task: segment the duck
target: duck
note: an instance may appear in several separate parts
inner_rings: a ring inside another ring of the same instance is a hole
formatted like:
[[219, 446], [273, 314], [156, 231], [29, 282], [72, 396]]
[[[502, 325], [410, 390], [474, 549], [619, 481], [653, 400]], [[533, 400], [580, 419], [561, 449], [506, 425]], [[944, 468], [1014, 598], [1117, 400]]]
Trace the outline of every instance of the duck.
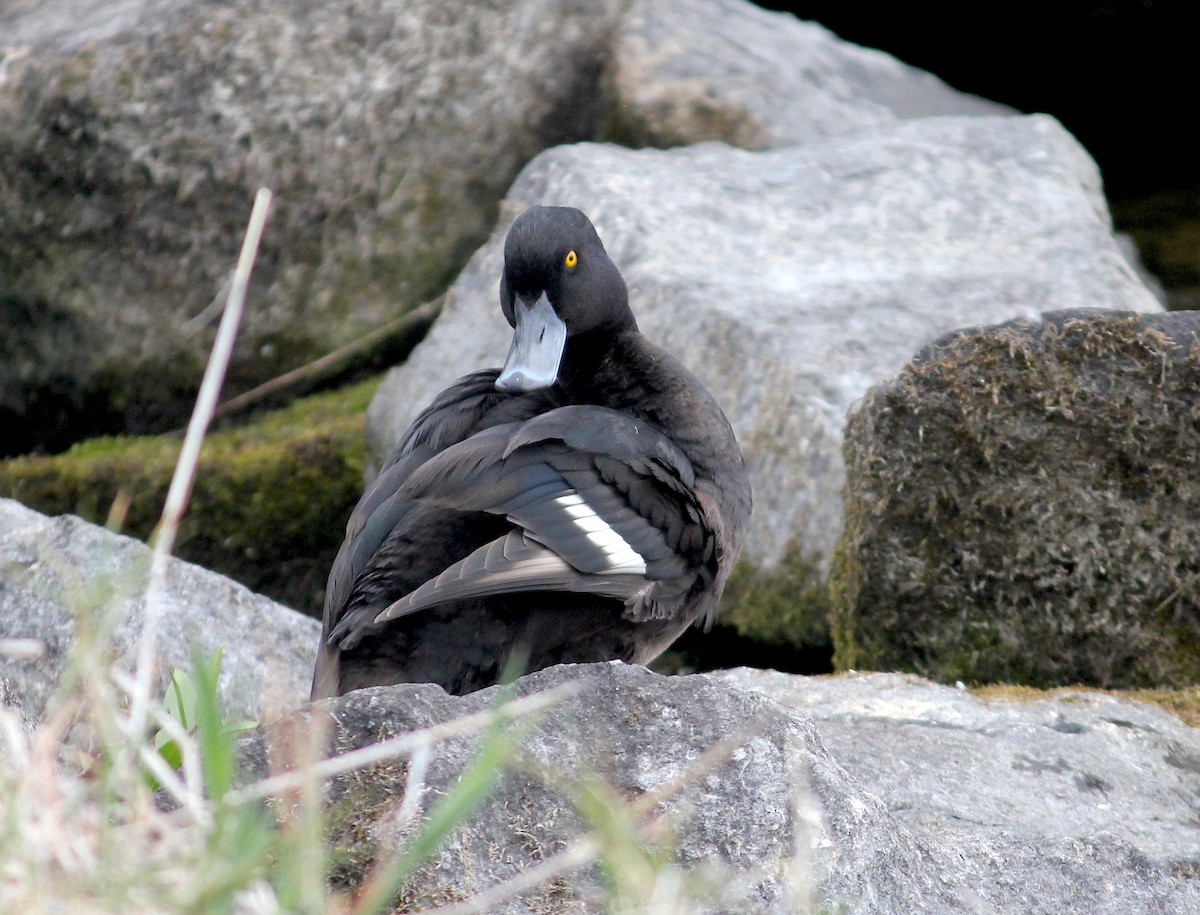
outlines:
[[693, 624], [711, 628], [723, 589], [741, 550], [752, 507], [752, 492], [744, 459], [728, 420], [710, 392], [678, 359], [640, 334], [624, 280], [588, 217], [575, 207], [533, 206], [516, 218], [505, 237], [499, 306], [514, 333], [504, 366], [470, 372], [434, 398], [396, 444], [353, 511], [328, 581], [311, 698], [333, 698], [361, 688], [402, 683], [434, 683], [456, 696], [556, 664], [613, 661], [647, 665]]

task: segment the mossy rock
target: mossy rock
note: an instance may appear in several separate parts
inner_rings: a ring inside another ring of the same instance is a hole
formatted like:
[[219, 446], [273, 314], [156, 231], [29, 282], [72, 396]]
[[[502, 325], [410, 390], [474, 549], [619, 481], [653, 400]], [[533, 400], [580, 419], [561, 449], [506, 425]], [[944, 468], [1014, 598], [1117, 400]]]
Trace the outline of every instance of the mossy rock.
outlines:
[[788, 550], [779, 566], [770, 570], [758, 569], [743, 561], [737, 565], [726, 587], [719, 618], [722, 623], [731, 627], [740, 635], [767, 645], [806, 650], [830, 646], [828, 615], [830, 607], [827, 583], [816, 562], [793, 544]]
[[925, 349], [891, 382], [872, 389], [848, 422], [844, 449], [847, 467], [845, 528], [833, 570], [835, 663], [842, 668], [910, 670], [943, 681], [1006, 682], [1043, 686], [1082, 684], [1111, 687], [1185, 686], [1200, 680], [1200, 405], [1200, 315], [1193, 313], [1145, 315], [1081, 310], [956, 332]]
[[[287, 605], [316, 616], [320, 614], [326, 577], [344, 533], [346, 519], [361, 493], [365, 456], [364, 433], [365, 411], [378, 379], [338, 391], [312, 396], [246, 424], [213, 432], [205, 441], [188, 510], [176, 546], [176, 555], [224, 574]], [[122, 532], [147, 540], [158, 520], [182, 442], [178, 434], [148, 437], [105, 437], [84, 442], [55, 457], [33, 456], [0, 461], [0, 493], [48, 515], [71, 513], [102, 523], [115, 511]]]

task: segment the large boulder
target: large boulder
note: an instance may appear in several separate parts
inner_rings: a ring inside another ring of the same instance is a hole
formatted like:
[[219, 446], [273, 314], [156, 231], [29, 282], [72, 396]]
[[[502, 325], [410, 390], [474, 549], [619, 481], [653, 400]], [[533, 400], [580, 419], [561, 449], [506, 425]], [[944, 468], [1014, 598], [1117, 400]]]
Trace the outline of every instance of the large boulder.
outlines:
[[[586, 863], [509, 896], [495, 894], [497, 885], [530, 872], [595, 829], [594, 839], [625, 842], [609, 859], [609, 880], [622, 881], [618, 860], [638, 860], [639, 886], [620, 885], [634, 906], [638, 889], [676, 887], [692, 911], [765, 913], [806, 911], [990, 913], [1188, 913], [1200, 904], [1200, 831], [1180, 799], [1199, 789], [1200, 735], [1165, 712], [1098, 696], [994, 707], [927, 683], [884, 678], [815, 680], [756, 671], [671, 678], [617, 663], [549, 668], [516, 682], [518, 697], [573, 684], [576, 690], [525, 728], [519, 764], [475, 813], [459, 824], [407, 884], [401, 899], [407, 909], [489, 893], [488, 913], [606, 912], [601, 869]], [[413, 783], [405, 760], [390, 759], [336, 778], [327, 789], [332, 840], [342, 862], [339, 880], [355, 887], [381, 857], [406, 848], [415, 834], [414, 819], [451, 791], [482, 745], [478, 734], [433, 744], [422, 781]], [[487, 709], [498, 700], [496, 688], [457, 699], [432, 686], [402, 685], [365, 690], [321, 703], [263, 730], [243, 744], [244, 779], [266, 774], [301, 734], [326, 733], [328, 751], [341, 753]], [[624, 803], [634, 824], [655, 820], [658, 827], [641, 835], [650, 850], [641, 858], [622, 829]], [[649, 860], [684, 873], [654, 881], [645, 875]], [[724, 742], [730, 743], [715, 760], [702, 757]], [[831, 754], [819, 733], [829, 727]]]
[[[613, 663], [552, 667], [519, 680], [514, 691], [518, 697], [571, 684], [577, 691], [538, 717], [521, 744], [521, 765], [467, 822], [461, 823], [403, 891], [407, 908], [475, 895], [524, 872], [576, 841], [593, 825], [583, 813], [587, 781], [600, 779], [620, 805], [661, 791], [661, 799], [634, 821], [658, 819], [661, 855], [687, 869], [708, 910], [791, 914], [822, 895], [866, 914], [933, 904], [943, 913], [966, 912], [959, 880], [943, 881], [926, 846], [901, 827], [828, 756], [811, 724], [764, 697], [702, 677], [666, 678], [637, 667]], [[496, 688], [458, 699], [433, 686], [402, 685], [364, 690], [322, 703], [264, 730], [243, 744], [244, 778], [266, 775], [280, 748], [295, 744], [295, 735], [328, 729], [328, 751], [341, 753], [487, 709], [496, 703]], [[327, 790], [334, 850], [353, 865], [340, 878], [353, 888], [382, 856], [403, 849], [412, 832], [411, 813], [398, 803], [408, 767], [391, 761], [336, 779]], [[586, 865], [486, 909], [498, 913], [602, 911], [602, 874]], [[449, 790], [480, 749], [478, 734], [436, 744], [426, 772], [418, 811], [423, 815]], [[703, 754], [733, 737], [729, 750], [711, 762], [697, 762]]]
[[904, 118], [944, 115], [994, 115], [1014, 112], [1008, 107], [954, 90], [933, 75], [906, 65], [889, 55], [842, 41], [822, 26], [736, 0], [636, 0], [620, 19], [606, 81], [612, 98], [607, 131], [629, 145], [665, 147], [715, 140], [757, 150], [801, 144]]
[[644, 333], [679, 356], [710, 387], [732, 422], [750, 464], [757, 504], [745, 553], [754, 566], [776, 566], [792, 551], [824, 571], [841, 527], [842, 427], [846, 410], [872, 383], [896, 372], [919, 346], [956, 326], [1029, 314], [1053, 306], [1099, 306], [1155, 311], [1161, 307], [1133, 272], [1114, 241], [1098, 173], [1086, 153], [1053, 119], [1036, 116], [1021, 118], [932, 118], [886, 124], [806, 146], [754, 153], [714, 143], [659, 152], [586, 144], [546, 151], [526, 168], [510, 190], [498, 228], [451, 287], [441, 318], [405, 364], [389, 373], [372, 402], [367, 429], [375, 455], [384, 453], [434, 394], [464, 372], [503, 361], [510, 332], [497, 306], [503, 235], [512, 219], [532, 203], [576, 205], [590, 215], [630, 287], [632, 305]]
[[267, 185], [277, 193], [231, 377], [241, 387], [331, 350], [440, 291], [495, 221], [496, 204], [523, 163], [547, 145], [597, 136], [605, 116], [599, 83], [620, 4], [614, 0], [524, 0], [518, 4], [387, 1], [375, 4], [281, 0], [114, 0], [86, 6], [55, 1], [0, 10], [0, 284], [0, 318], [21, 336], [5, 340], [0, 417], [9, 428], [37, 419], [44, 429], [6, 447], [60, 444], [116, 422], [135, 432], [175, 422], [193, 390], [216, 323], [210, 305], [231, 269], [256, 187]]
[[927, 347], [892, 380], [871, 390], [847, 424], [846, 534], [840, 552], [834, 636], [840, 664], [859, 668], [912, 670], [938, 679], [1125, 686], [1196, 683], [1200, 678], [1200, 473], [1200, 313], [1145, 314], [1069, 311], [955, 332]]
[[[38, 720], [61, 681], [81, 625], [94, 634], [112, 628], [108, 646], [118, 666], [133, 671], [144, 625], [149, 550], [144, 544], [71, 516], [47, 518], [10, 500], [0, 500], [0, 635], [42, 648], [33, 656], [0, 652], [0, 702], [17, 709], [29, 723]], [[320, 625], [214, 573], [182, 561], [170, 559], [162, 596], [158, 653], [161, 685], [172, 667], [191, 670], [193, 648], [207, 661], [218, 649], [222, 652], [221, 693], [223, 710], [231, 720], [274, 717], [307, 701]]]

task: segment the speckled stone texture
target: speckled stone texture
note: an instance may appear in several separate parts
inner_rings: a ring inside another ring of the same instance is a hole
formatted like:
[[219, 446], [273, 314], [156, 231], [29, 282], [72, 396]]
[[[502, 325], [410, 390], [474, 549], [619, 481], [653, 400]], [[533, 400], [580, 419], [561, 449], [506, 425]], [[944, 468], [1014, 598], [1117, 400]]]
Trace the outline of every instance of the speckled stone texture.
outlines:
[[1195, 877], [1200, 857], [1200, 731], [1163, 709], [1110, 694], [1071, 688], [1044, 694], [1028, 690], [1028, 698], [980, 697], [960, 687], [943, 686], [911, 675], [873, 674], [804, 677], [746, 668], [715, 674], [721, 681], [761, 692], [812, 720], [832, 756], [912, 830], [942, 833], [968, 847], [1008, 837], [1031, 845], [1064, 848], [1097, 840], [1125, 845], [1155, 867]]

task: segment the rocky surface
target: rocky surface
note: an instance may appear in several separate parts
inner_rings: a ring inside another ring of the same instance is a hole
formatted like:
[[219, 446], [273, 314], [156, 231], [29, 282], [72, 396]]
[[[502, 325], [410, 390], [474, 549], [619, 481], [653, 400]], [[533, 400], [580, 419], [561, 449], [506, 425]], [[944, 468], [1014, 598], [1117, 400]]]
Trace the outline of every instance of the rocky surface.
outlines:
[[[111, 640], [114, 657], [125, 670], [133, 670], [139, 638], [145, 624], [144, 596], [150, 554], [146, 545], [70, 516], [46, 518], [10, 500], [0, 500], [0, 638], [32, 640], [44, 646], [41, 657], [30, 659], [0, 653], [0, 701], [19, 710], [27, 720], [36, 720], [61, 680], [81, 618], [91, 627], [113, 626]], [[270, 718], [307, 700], [320, 625], [214, 573], [182, 561], [170, 560], [162, 602], [159, 649], [164, 678], [170, 666], [190, 670], [193, 644], [206, 660], [218, 649], [222, 650], [221, 692], [224, 710], [231, 720]]]
[[[268, 183], [278, 192], [227, 394], [359, 336], [442, 288], [491, 226], [508, 182], [526, 160], [548, 145], [601, 136], [661, 146], [717, 139], [770, 153], [700, 145], [666, 153], [559, 147], [528, 168], [507, 202], [494, 239], [519, 209], [535, 201], [577, 204], [596, 218], [627, 272], [644, 328], [691, 364], [717, 390], [747, 448], [758, 485], [780, 509], [756, 514], [742, 590], [802, 595], [795, 613], [749, 610], [732, 622], [754, 639], [828, 653], [824, 577], [841, 521], [841, 425], [848, 404], [930, 338], [954, 327], [1056, 306], [1157, 307], [1116, 254], [1096, 168], [1077, 144], [1047, 118], [938, 118], [999, 111], [887, 56], [840, 41], [821, 28], [735, 0], [621, 4], [604, 0], [469, 5], [454, 15], [436, 4], [248, 3], [243, 0], [106, 0], [79, 12], [63, 0], [0, 9], [0, 285], [0, 418], [7, 430], [0, 452], [49, 449], [114, 425], [136, 430], [182, 424], [216, 320], [212, 300], [232, 262], [253, 188]], [[461, 373], [500, 358], [505, 330], [495, 309], [495, 242], [456, 283], [442, 328], [376, 402], [374, 442], [382, 452], [430, 395]], [[297, 575], [286, 562], [281, 572], [241, 576], [252, 585]], [[58, 500], [46, 510], [93, 510]]]
[[1200, 321], [1196, 312], [1144, 315], [1070, 311], [956, 332], [928, 346], [892, 380], [871, 390], [847, 426], [846, 533], [840, 568], [834, 634], [840, 664], [877, 669], [908, 669], [938, 678], [1054, 685], [1080, 682], [1110, 686], [1187, 685], [1200, 679], [1200, 560], [1195, 518], [1200, 514], [1200, 481], [1194, 456], [1200, 451]]
[[1113, 238], [1095, 167], [1082, 149], [1051, 118], [1024, 118], [933, 118], [889, 124], [807, 146], [754, 154], [714, 143], [660, 152], [584, 144], [547, 151], [523, 171], [508, 195], [499, 227], [450, 289], [442, 317], [404, 365], [392, 371], [372, 402], [368, 430], [375, 453], [383, 454], [432, 396], [462, 373], [502, 362], [510, 333], [497, 305], [502, 238], [512, 218], [532, 203], [573, 204], [589, 214], [630, 287], [632, 305], [643, 331], [685, 361], [712, 390], [732, 421], [748, 460], [758, 501], [745, 553], [754, 564], [773, 566], [793, 547], [824, 569], [841, 526], [841, 439], [845, 410], [874, 382], [893, 374], [927, 341], [956, 327], [1059, 307], [1096, 306], [1154, 311], [1160, 307], [1122, 256]]
[[[820, 28], [732, 1], [523, 0], [522, 4], [204, 0], [14, 0], [0, 8], [0, 418], [4, 453], [58, 445], [100, 428], [169, 426], [189, 399], [216, 321], [211, 303], [229, 270], [255, 187], [268, 183], [278, 194], [230, 387], [243, 387], [357, 336], [440, 291], [490, 229], [494, 233], [451, 290], [443, 319], [409, 364], [394, 373], [372, 408], [374, 447], [384, 451], [430, 396], [463, 371], [502, 359], [508, 331], [496, 308], [499, 238], [530, 203], [570, 203], [590, 213], [629, 281], [643, 329], [695, 367], [728, 410], [749, 455], [760, 504], [747, 556], [820, 591], [840, 525], [844, 410], [934, 337], [954, 328], [1027, 316], [1001, 332], [972, 329], [941, 340], [866, 404], [851, 429], [849, 534], [840, 566], [842, 662], [911, 666], [939, 675], [1134, 683], [1196, 679], [1194, 412], [1195, 343], [1188, 317], [1035, 319], [1048, 308], [1159, 309], [1115, 246], [1096, 168], [1080, 147], [1048, 117], [928, 117], [999, 112], [883, 55], [842, 43]], [[580, 690], [538, 720], [524, 742], [522, 764], [407, 887], [409, 902], [455, 901], [536, 866], [574, 843], [598, 815], [641, 800], [663, 854], [687, 874], [678, 891], [701, 911], [1191, 913], [1200, 910], [1200, 737], [1164, 711], [1096, 693], [1066, 693], [1027, 704], [991, 702], [904, 675], [806, 679], [753, 670], [672, 679], [614, 664], [550, 669], [517, 682], [518, 695], [577, 681]], [[0, 700], [36, 724], [83, 620], [112, 611], [114, 654], [128, 668], [144, 621], [145, 547], [71, 517], [47, 518], [0, 499], [0, 638], [40, 642], [43, 656], [26, 660], [0, 640]], [[222, 692], [229, 717], [271, 717], [305, 702], [318, 626], [197, 566], [171, 562], [164, 608], [162, 671], [223, 649]], [[337, 879], [353, 885], [380, 852], [407, 845], [414, 810], [428, 812], [473, 758], [478, 740], [461, 737], [432, 752], [422, 794], [405, 805], [406, 766], [383, 762], [331, 785], [333, 842], [346, 851]], [[331, 749], [340, 751], [488, 707], [496, 691], [455, 699], [428, 685], [358, 692], [295, 714], [290, 724], [333, 721]], [[497, 912], [600, 911], [604, 873], [587, 865], [486, 909]], [[280, 721], [245, 743], [246, 775], [263, 774], [292, 731]], [[546, 146], [601, 137], [658, 147], [724, 140], [667, 152], [589, 145], [559, 147], [534, 160], [500, 201], [520, 167]], [[866, 442], [914, 470], [900, 486]], [[697, 772], [699, 758], [725, 738], [729, 755]]]
[[[690, 911], [787, 913], [819, 907], [863, 913], [934, 911], [941, 913], [1191, 913], [1200, 905], [1200, 732], [1160, 709], [1108, 695], [1066, 691], [1030, 702], [990, 701], [910, 676], [880, 675], [807, 678], [749, 669], [672, 678], [615, 663], [551, 668], [516, 681], [514, 695], [525, 696], [574, 684], [558, 704], [508, 733], [521, 736], [519, 763], [406, 886], [406, 903], [427, 906], [483, 893], [577, 845], [602, 820], [602, 847], [643, 881], [621, 887], [632, 904], [653, 888], [680, 898]], [[80, 613], [107, 608], [123, 612], [113, 638], [118, 663], [128, 667], [143, 618], [139, 598], [148, 557], [144, 546], [70, 517], [49, 519], [0, 500], [0, 634], [44, 641], [48, 654], [35, 665], [5, 655], [0, 663], [0, 698], [34, 723], [57, 680]], [[194, 566], [172, 561], [164, 607], [162, 653], [165, 664], [187, 664], [187, 645], [194, 640], [205, 654], [223, 648], [221, 691], [230, 716], [269, 715], [304, 704], [317, 625]], [[405, 796], [411, 773], [403, 760], [385, 760], [335, 779], [327, 790], [330, 838], [342, 853], [335, 880], [354, 886], [382, 853], [407, 847], [419, 821], [454, 785], [481, 746], [478, 733], [432, 744], [418, 793]], [[301, 735], [326, 732], [329, 752], [342, 752], [489, 708], [501, 698], [496, 688], [459, 698], [426, 684], [358, 691], [278, 718], [242, 743], [243, 780], [279, 771]], [[588, 862], [484, 906], [487, 912], [588, 912], [604, 910], [605, 871]]]
[[[483, 893], [569, 848], [590, 828], [582, 784], [598, 776], [616, 793], [605, 803], [638, 802], [682, 778], [684, 788], [654, 803], [654, 816], [668, 825], [667, 852], [685, 874], [680, 886], [693, 911], [795, 912], [812, 905], [864, 914], [909, 911], [1016, 913], [1186, 913], [1200, 903], [1200, 840], [1194, 797], [1200, 785], [1199, 733], [1164, 711], [1089, 693], [1023, 704], [986, 703], [953, 689], [899, 676], [811, 679], [760, 671], [668, 678], [615, 663], [551, 668], [517, 681], [522, 696], [574, 682], [579, 690], [538, 719], [523, 743], [522, 763], [407, 886], [403, 903], [417, 907]], [[304, 718], [279, 723], [243, 744], [248, 776], [267, 771], [266, 746], [284, 747], [290, 735], [330, 723], [330, 747], [340, 752], [486, 708], [496, 701], [496, 689], [454, 699], [432, 686], [405, 685], [361, 691], [314, 706]], [[382, 851], [403, 848], [414, 830], [403, 802], [406, 764], [390, 761], [336, 781], [329, 790], [335, 844], [353, 864], [340, 877], [354, 885]], [[597, 870], [584, 866], [513, 897], [492, 899], [485, 912], [601, 912]], [[427, 813], [474, 757], [480, 743], [474, 736], [437, 745], [428, 764], [420, 808]], [[738, 747], [716, 765], [700, 766], [701, 754], [728, 738]]]
[[802, 144], [902, 118], [948, 115], [1014, 113], [1005, 106], [956, 91], [930, 74], [904, 64], [889, 55], [844, 42], [819, 25], [736, 0], [638, 0], [620, 17], [607, 82], [612, 97], [608, 133], [633, 146], [677, 146], [713, 139], [756, 150]]
[[[588, 821], [578, 810], [585, 780], [599, 776], [615, 793], [614, 802], [635, 801], [683, 779], [684, 787], [652, 807], [674, 839], [670, 853], [691, 871], [689, 891], [702, 893], [700, 911], [796, 912], [815, 888], [807, 878], [826, 885], [826, 893], [862, 912], [883, 911], [879, 903], [911, 909], [927, 902], [946, 912], [966, 911], [958, 900], [959, 887], [943, 885], [923, 844], [896, 823], [828, 756], [811, 724], [763, 697], [701, 677], [664, 678], [640, 668], [617, 663], [555, 667], [519, 680], [516, 691], [522, 695], [575, 681], [581, 689], [540, 718], [523, 744], [523, 765], [467, 824], [459, 828], [404, 893], [409, 907], [468, 897], [523, 872], [588, 831]], [[343, 751], [489, 707], [496, 701], [495, 688], [457, 699], [435, 687], [406, 685], [365, 690], [316, 705], [310, 715], [332, 715], [331, 747]], [[345, 828], [334, 827], [339, 848], [366, 868], [384, 850], [404, 847], [405, 831], [395, 796], [379, 792], [380, 780], [403, 785], [404, 766], [394, 764], [336, 782], [328, 795], [334, 809], [350, 807]], [[587, 867], [486, 910], [493, 912], [599, 911], [600, 874]], [[429, 766], [422, 806], [426, 812], [475, 756], [477, 737], [439, 744]], [[285, 721], [245, 747], [251, 771], [266, 772], [265, 743], [280, 744], [297, 723]], [[699, 756], [730, 736], [738, 737], [727, 758], [712, 766], [696, 768]], [[350, 884], [362, 878], [362, 871], [343, 875]], [[302, 732], [320, 724], [299, 724]]]

